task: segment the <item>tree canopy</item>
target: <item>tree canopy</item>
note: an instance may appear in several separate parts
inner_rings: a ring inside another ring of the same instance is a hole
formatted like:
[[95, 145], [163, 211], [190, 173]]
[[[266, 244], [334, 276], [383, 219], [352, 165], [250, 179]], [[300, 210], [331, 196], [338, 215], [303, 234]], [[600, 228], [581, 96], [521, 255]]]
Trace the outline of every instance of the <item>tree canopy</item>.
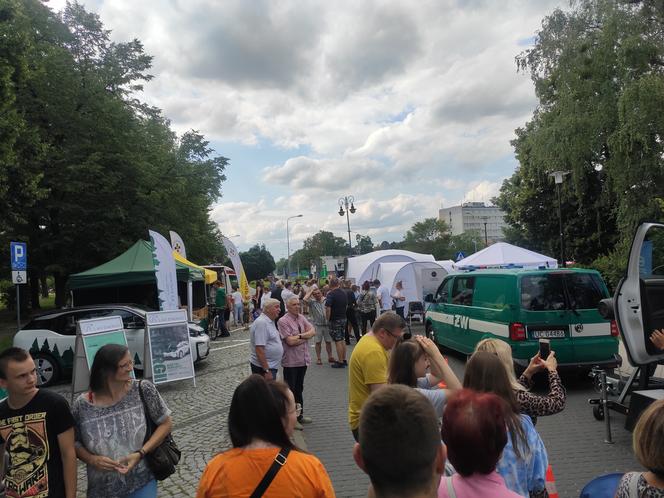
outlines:
[[98, 16], [87, 12], [79, 3], [69, 3], [60, 16], [36, 0], [4, 0], [0, 7], [0, 192], [0, 209], [8, 215], [0, 217], [0, 244], [6, 244], [9, 239], [27, 241], [30, 258], [30, 279], [33, 297], [37, 292], [37, 280], [47, 274], [55, 276], [56, 304], [64, 304], [64, 284], [68, 275], [88, 268], [116, 256], [139, 238], [146, 238], [148, 228], [164, 233], [175, 229], [187, 243], [188, 255], [194, 260], [205, 261], [219, 257], [218, 230], [207, 214], [210, 204], [220, 197], [227, 159], [214, 154], [205, 138], [194, 130], [177, 137], [160, 110], [142, 103], [137, 96], [144, 82], [150, 80], [151, 57], [145, 54], [139, 39], [123, 43], [112, 43]]
[[239, 253], [248, 280], [251, 281], [264, 278], [275, 270], [276, 266], [273, 256], [271, 254], [266, 248], [264, 244], [256, 244], [249, 249], [248, 251]]
[[662, 213], [658, 199], [664, 198], [664, 113], [664, 6], [656, 0], [611, 1], [607, 0], [584, 0], [575, 3], [569, 12], [558, 9], [544, 19], [534, 46], [516, 57], [518, 69], [530, 71], [539, 103], [531, 120], [516, 131], [516, 138], [512, 143], [520, 165], [512, 177], [504, 182], [496, 202], [506, 213], [509, 241], [524, 243], [534, 249], [558, 254], [559, 246], [556, 191], [550, 173], [561, 170], [569, 173], [561, 186], [562, 217], [568, 257], [589, 265], [600, 255], [614, 254], [613, 264], [623, 264], [625, 248], [637, 223], [644, 219], [661, 219]]

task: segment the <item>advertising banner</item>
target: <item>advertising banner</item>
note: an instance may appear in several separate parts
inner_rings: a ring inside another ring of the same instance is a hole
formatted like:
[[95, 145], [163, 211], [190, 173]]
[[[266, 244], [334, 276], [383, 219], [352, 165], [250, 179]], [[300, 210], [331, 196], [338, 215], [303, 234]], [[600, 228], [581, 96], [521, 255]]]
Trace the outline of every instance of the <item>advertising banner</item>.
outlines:
[[169, 231], [171, 242], [172, 249], [178, 253], [184, 258], [187, 259], [185, 245], [182, 239], [177, 232], [173, 231]]
[[225, 237], [222, 237], [222, 241], [238, 278], [239, 288], [244, 300], [250, 300], [250, 292], [248, 282], [241, 261], [239, 254], [236, 247], [231, 240]]
[[155, 231], [149, 230], [150, 238], [152, 242], [152, 247], [153, 261], [157, 283], [159, 307], [163, 311], [174, 310], [178, 309], [178, 302], [177, 279], [175, 261], [172, 254], [172, 249], [168, 241], [161, 235]]
[[150, 361], [150, 371], [153, 383], [158, 384], [180, 380], [194, 378], [193, 356], [189, 339], [189, 333], [185, 309], [167, 312], [148, 312], [146, 317], [147, 325], [147, 336]]

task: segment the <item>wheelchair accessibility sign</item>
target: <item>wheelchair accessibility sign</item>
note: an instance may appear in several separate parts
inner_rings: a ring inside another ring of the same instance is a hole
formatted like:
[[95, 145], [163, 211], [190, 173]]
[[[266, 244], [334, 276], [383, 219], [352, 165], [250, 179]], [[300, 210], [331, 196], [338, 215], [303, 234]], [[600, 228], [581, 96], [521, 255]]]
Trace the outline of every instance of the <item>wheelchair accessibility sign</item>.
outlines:
[[12, 272], [12, 282], [15, 284], [23, 284], [27, 283], [27, 244], [19, 242], [10, 242], [10, 260]]

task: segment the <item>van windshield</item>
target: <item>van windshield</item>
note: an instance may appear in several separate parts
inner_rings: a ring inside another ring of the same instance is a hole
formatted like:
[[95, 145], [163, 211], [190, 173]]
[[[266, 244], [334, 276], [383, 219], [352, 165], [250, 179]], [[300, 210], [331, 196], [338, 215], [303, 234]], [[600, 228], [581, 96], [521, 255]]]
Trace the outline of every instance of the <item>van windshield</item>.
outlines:
[[521, 280], [521, 305], [523, 309], [533, 311], [544, 311], [588, 309], [595, 309], [602, 298], [606, 297], [598, 275], [586, 273], [556, 273], [554, 274], [524, 276]]

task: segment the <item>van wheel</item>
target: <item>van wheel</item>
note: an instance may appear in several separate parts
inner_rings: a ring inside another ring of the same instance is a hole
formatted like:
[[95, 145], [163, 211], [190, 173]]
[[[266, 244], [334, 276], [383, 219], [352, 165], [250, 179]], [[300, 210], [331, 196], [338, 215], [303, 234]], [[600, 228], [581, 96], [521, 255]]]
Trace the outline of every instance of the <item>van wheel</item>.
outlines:
[[603, 406], [599, 405], [595, 405], [593, 408], [593, 415], [596, 420], [600, 421], [604, 420], [605, 415], [604, 414], [604, 410]]
[[52, 385], [60, 379], [60, 367], [53, 357], [44, 353], [37, 353], [34, 357], [37, 374], [37, 385], [40, 387], [47, 387]]

